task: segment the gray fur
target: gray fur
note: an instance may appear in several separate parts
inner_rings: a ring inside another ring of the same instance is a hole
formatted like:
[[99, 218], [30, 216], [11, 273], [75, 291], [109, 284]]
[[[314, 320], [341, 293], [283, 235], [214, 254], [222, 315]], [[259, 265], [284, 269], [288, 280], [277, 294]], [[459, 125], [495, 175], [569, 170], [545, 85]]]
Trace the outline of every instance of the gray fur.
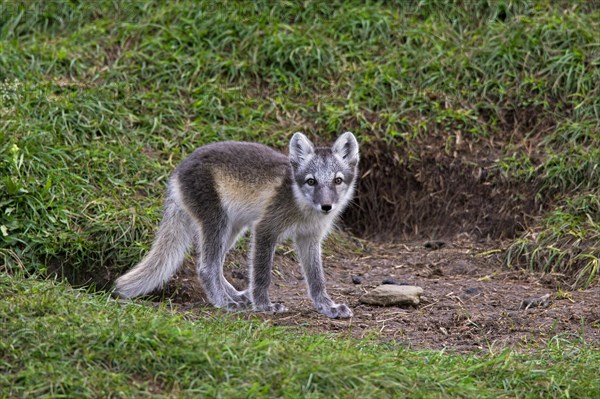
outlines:
[[[352, 133], [348, 132], [340, 136], [331, 148], [317, 148], [301, 133], [295, 133], [290, 142], [288, 157], [262, 145], [250, 143], [228, 142], [212, 144], [199, 148], [178, 166], [170, 180], [164, 215], [151, 250], [137, 266], [116, 281], [115, 292], [122, 297], [132, 297], [148, 293], [168, 280], [181, 264], [186, 252], [195, 240], [197, 255], [197, 271], [210, 302], [216, 306], [231, 309], [245, 308], [250, 305], [257, 311], [280, 312], [287, 310], [283, 305], [271, 303], [268, 292], [275, 249], [278, 242], [288, 237], [293, 237], [306, 279], [310, 296], [319, 312], [334, 319], [352, 317], [352, 312], [346, 305], [334, 303], [327, 294], [321, 258], [321, 241], [327, 234], [335, 220], [351, 199], [357, 178], [358, 144]], [[223, 263], [227, 252], [246, 228], [252, 228], [252, 246], [250, 260], [250, 283], [247, 291], [238, 291], [223, 277]]]
[[126, 274], [117, 280], [117, 292], [124, 297], [133, 297], [142, 295], [163, 284], [172, 276], [181, 265], [183, 258], [195, 235], [195, 229], [188, 215], [175, 201], [170, 187], [164, 210], [163, 218], [156, 235], [152, 248], [139, 264]]

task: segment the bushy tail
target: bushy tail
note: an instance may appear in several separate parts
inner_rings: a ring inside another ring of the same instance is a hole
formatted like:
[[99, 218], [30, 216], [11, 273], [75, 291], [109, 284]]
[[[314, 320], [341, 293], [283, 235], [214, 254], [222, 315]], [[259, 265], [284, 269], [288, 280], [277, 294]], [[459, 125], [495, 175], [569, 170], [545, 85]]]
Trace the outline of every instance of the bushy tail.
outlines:
[[151, 249], [141, 262], [128, 272], [115, 281], [115, 293], [121, 297], [127, 298], [142, 295], [150, 292], [164, 283], [173, 275], [182, 264], [185, 255], [194, 237], [195, 231], [193, 223], [189, 215], [177, 202], [173, 195], [169, 195], [166, 202], [163, 217]]

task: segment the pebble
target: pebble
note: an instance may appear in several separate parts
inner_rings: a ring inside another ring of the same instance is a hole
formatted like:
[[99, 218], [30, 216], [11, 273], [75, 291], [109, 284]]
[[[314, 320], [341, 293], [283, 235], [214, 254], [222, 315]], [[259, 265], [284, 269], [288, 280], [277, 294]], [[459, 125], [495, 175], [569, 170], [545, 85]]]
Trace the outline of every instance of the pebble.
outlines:
[[361, 284], [362, 282], [362, 278], [358, 276], [355, 275], [351, 277], [353, 283], [356, 284]]
[[463, 290], [465, 294], [470, 295], [475, 295], [480, 293], [480, 292], [479, 288], [473, 287], [469, 288], [466, 288]]
[[550, 294], [546, 294], [540, 297], [529, 298], [525, 299], [520, 303], [519, 310], [528, 310], [529, 308], [540, 307], [547, 307], [549, 306], [551, 302], [550, 298]]

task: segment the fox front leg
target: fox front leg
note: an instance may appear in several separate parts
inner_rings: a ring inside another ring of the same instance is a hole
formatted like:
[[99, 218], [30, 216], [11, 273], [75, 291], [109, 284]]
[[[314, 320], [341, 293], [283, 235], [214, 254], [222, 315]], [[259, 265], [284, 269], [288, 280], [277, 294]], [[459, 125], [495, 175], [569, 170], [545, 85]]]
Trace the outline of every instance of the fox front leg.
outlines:
[[325, 282], [325, 278], [322, 266], [320, 241], [312, 237], [296, 237], [295, 243], [308, 286], [309, 294], [313, 301], [317, 311], [331, 318], [348, 318], [353, 316], [352, 310], [345, 304], [337, 304], [332, 301], [326, 291]]
[[287, 311], [286, 307], [280, 304], [275, 304], [271, 303], [268, 292], [271, 280], [271, 273], [276, 243], [275, 239], [257, 229], [253, 234], [252, 253], [252, 257], [250, 265], [250, 285], [249, 290], [252, 300], [254, 310], [275, 313], [279, 313]]

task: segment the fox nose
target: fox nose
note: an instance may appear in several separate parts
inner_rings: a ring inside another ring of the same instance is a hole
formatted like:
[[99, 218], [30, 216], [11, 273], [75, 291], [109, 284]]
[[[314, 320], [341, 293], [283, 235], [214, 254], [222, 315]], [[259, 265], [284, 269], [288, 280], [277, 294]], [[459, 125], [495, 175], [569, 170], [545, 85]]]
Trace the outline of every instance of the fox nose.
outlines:
[[323, 212], [327, 212], [331, 211], [332, 207], [332, 205], [330, 204], [323, 204], [322, 203], [321, 208]]

